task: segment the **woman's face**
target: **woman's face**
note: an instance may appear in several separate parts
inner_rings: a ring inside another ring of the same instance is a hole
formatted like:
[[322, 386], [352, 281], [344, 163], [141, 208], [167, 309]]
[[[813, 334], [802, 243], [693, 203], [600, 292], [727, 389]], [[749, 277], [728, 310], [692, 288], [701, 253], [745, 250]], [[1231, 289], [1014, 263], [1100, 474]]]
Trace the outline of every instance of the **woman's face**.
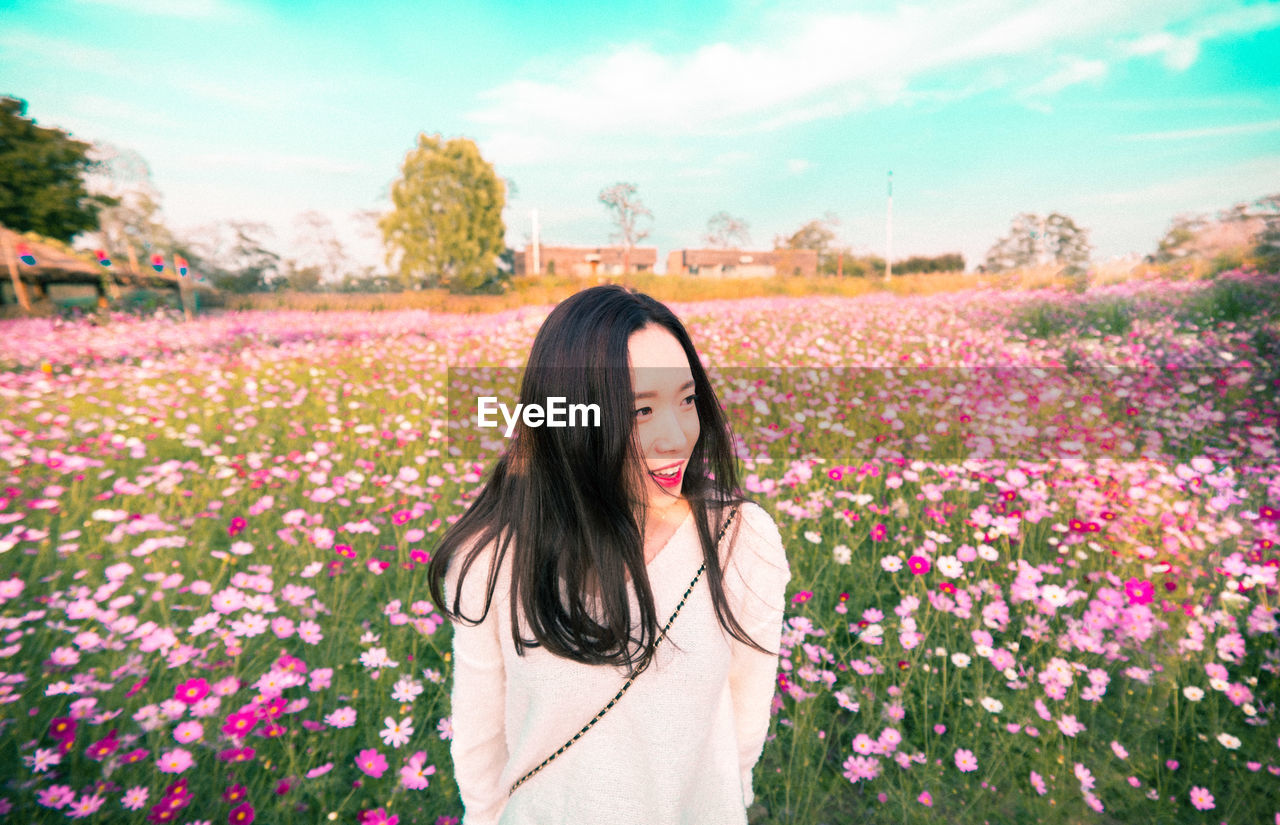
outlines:
[[633, 333], [629, 340], [629, 355], [634, 396], [635, 433], [647, 470], [644, 488], [648, 506], [660, 510], [678, 500], [681, 494], [686, 466], [700, 434], [700, 422], [695, 402], [693, 374], [684, 351], [677, 339], [663, 327], [651, 324]]

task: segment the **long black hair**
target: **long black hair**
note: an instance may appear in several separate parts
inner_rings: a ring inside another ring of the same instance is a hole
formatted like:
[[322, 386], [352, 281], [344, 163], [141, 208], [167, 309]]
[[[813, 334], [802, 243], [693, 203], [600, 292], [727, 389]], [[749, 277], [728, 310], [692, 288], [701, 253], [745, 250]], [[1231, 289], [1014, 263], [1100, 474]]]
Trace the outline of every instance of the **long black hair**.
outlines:
[[[541, 645], [554, 655], [580, 662], [644, 669], [652, 657], [660, 628], [643, 554], [645, 463], [634, 436], [634, 401], [629, 369], [630, 335], [653, 324], [671, 333], [683, 348], [692, 373], [700, 432], [686, 467], [682, 490], [695, 520], [715, 612], [722, 626], [735, 638], [763, 652], [733, 616], [723, 589], [723, 572], [715, 540], [732, 504], [744, 504], [729, 427], [688, 333], [674, 313], [653, 298], [613, 284], [585, 289], [559, 304], [545, 320], [535, 338], [521, 383], [520, 402], [545, 404], [547, 398], [564, 397], [568, 404], [599, 404], [601, 426], [527, 427], [522, 421], [473, 504], [444, 535], [429, 563], [428, 582], [433, 603], [450, 621], [482, 622], [490, 608], [500, 567], [508, 551], [512, 554], [511, 629], [516, 652]], [[461, 616], [462, 581], [480, 554], [489, 546], [496, 547], [488, 578], [484, 612], [477, 620]], [[462, 564], [451, 606], [442, 598], [443, 581], [456, 555]], [[626, 576], [635, 584], [640, 616], [641, 638], [633, 639]], [[598, 584], [601, 622], [587, 609], [587, 590]], [[535, 638], [524, 639], [517, 620], [522, 611]]]

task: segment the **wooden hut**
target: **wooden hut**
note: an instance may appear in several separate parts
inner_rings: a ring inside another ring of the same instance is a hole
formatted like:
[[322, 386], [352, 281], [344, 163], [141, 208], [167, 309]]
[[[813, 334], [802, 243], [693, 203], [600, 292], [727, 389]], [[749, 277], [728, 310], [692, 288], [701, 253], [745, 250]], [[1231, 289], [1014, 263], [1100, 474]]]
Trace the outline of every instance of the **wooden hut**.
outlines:
[[[206, 284], [193, 282], [197, 275], [190, 272], [184, 277], [177, 275], [173, 260], [166, 260], [163, 272], [140, 271], [135, 260], [112, 260], [109, 267], [96, 262], [91, 263], [37, 238], [0, 226], [0, 267], [7, 271], [0, 281], [0, 305], [20, 305], [24, 313], [35, 313], [42, 304], [56, 307], [72, 305], [106, 307], [109, 299], [116, 300], [151, 291], [176, 297], [190, 318], [193, 304], [197, 310], [203, 296], [206, 302], [218, 294], [216, 289]], [[19, 243], [29, 248], [34, 263], [29, 264], [20, 259], [18, 252]]]

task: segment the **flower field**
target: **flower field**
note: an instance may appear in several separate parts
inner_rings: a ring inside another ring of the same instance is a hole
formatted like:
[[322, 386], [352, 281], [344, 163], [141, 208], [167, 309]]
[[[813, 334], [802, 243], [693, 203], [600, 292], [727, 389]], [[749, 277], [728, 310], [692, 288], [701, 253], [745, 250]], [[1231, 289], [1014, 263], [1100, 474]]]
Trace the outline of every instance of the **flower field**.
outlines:
[[[780, 823], [1280, 823], [1280, 629], [1277, 622], [1280, 562], [1280, 278], [1233, 272], [1210, 284], [1132, 283], [1079, 294], [980, 291], [924, 297], [776, 298], [675, 305], [708, 363], [741, 446], [746, 488], [777, 520], [793, 566], [772, 728], [756, 773], [757, 819]], [[481, 484], [495, 445], [450, 438], [450, 367], [519, 367], [548, 307], [472, 316], [427, 313], [233, 313], [194, 321], [117, 318], [106, 326], [19, 321], [0, 323], [0, 822], [458, 823], [462, 813], [449, 763], [449, 627], [428, 600], [424, 562]]]

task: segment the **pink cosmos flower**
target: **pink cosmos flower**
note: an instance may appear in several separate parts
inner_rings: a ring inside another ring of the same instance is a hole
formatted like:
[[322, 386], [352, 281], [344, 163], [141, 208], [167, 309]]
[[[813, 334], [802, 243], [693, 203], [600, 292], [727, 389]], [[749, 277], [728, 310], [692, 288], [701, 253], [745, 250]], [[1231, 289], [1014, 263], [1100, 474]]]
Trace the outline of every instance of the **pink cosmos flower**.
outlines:
[[873, 758], [855, 755], [848, 758], [843, 765], [844, 771], [843, 775], [851, 782], [855, 784], [860, 781], [873, 779], [880, 774], [880, 761]]
[[958, 749], [955, 754], [955, 763], [957, 768], [963, 772], [971, 772], [977, 770], [978, 763], [972, 751], [965, 749]]
[[364, 749], [359, 752], [355, 759], [358, 768], [365, 774], [374, 778], [380, 778], [387, 769], [388, 764], [384, 756], [375, 749]]
[[157, 766], [160, 771], [166, 773], [183, 773], [195, 762], [190, 752], [181, 748], [175, 748], [162, 754], [157, 762]]
[[1209, 810], [1215, 807], [1214, 797], [1206, 788], [1197, 786], [1190, 789], [1190, 798], [1193, 805], [1197, 810]]
[[886, 540], [887, 534], [887, 527], [882, 523], [877, 523], [872, 528], [870, 532], [870, 537], [872, 540], [877, 542]]
[[186, 721], [177, 725], [174, 731], [174, 737], [177, 742], [184, 744], [200, 740], [203, 736], [203, 727], [199, 722], [193, 721]]
[[921, 792], [917, 799], [920, 804], [930, 807], [933, 805], [933, 800], [929, 791], [926, 790]]
[[918, 555], [913, 555], [907, 560], [908, 567], [913, 574], [918, 575], [922, 575], [928, 572], [931, 568], [931, 564], [926, 557]]

